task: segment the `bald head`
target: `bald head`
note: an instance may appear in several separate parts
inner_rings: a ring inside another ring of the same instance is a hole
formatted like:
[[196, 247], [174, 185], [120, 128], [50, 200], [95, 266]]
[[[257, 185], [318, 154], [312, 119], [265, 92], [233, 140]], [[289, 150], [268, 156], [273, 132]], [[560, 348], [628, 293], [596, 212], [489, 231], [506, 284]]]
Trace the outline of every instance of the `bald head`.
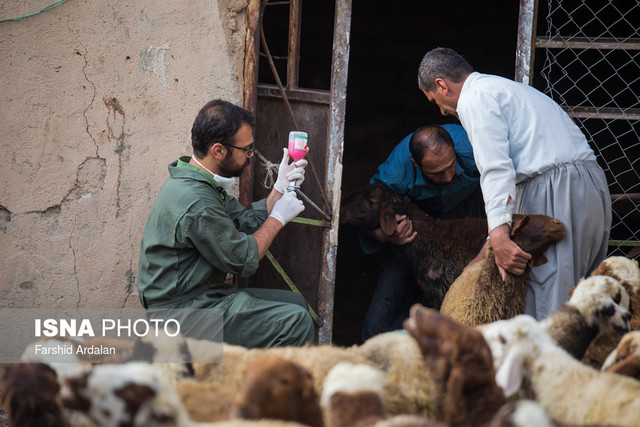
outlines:
[[450, 184], [454, 178], [457, 164], [453, 141], [449, 133], [442, 127], [438, 125], [430, 125], [417, 129], [414, 133], [411, 138], [409, 146], [412, 157], [411, 160], [414, 165], [420, 169], [426, 179], [439, 186], [446, 186]]

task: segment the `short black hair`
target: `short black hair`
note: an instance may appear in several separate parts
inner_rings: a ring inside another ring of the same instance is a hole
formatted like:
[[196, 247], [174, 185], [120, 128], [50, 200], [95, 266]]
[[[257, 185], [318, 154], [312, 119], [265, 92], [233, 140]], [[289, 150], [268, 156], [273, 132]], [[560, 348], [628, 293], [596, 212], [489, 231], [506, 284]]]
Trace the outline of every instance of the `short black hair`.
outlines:
[[192, 127], [191, 134], [192, 145], [195, 157], [204, 158], [212, 145], [216, 143], [220, 143], [233, 145], [235, 135], [243, 123], [254, 127], [254, 116], [247, 110], [224, 100], [216, 99], [207, 103], [198, 113]]
[[433, 124], [418, 128], [412, 135], [409, 144], [409, 148], [413, 159], [419, 164], [426, 153], [431, 150], [436, 150], [446, 146], [454, 147], [454, 143], [452, 138], [448, 131], [440, 125]]

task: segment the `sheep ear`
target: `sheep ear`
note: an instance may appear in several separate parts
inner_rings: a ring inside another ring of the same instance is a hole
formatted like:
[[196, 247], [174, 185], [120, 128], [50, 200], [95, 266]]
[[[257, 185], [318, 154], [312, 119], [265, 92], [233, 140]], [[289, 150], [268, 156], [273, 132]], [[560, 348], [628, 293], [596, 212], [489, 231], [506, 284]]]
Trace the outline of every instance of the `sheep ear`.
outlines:
[[495, 378], [497, 384], [503, 391], [506, 397], [508, 398], [518, 391], [522, 382], [523, 374], [524, 356], [516, 349], [512, 348], [506, 356], [505, 359], [496, 373]]
[[627, 376], [638, 379], [640, 378], [640, 356], [633, 354], [626, 357], [626, 358], [615, 363], [609, 367], [604, 368], [604, 364], [602, 370], [605, 371]]
[[315, 395], [315, 389], [313, 383], [313, 379], [311, 373], [306, 370], [307, 369], [302, 369], [302, 397], [306, 399], [312, 399]]
[[395, 216], [395, 212], [392, 207], [388, 206], [381, 210], [379, 219], [380, 225], [383, 231], [387, 235], [391, 235], [395, 232], [396, 226]]
[[514, 237], [516, 232], [525, 226], [529, 221], [529, 216], [527, 215], [519, 215], [514, 218], [511, 228], [510, 234], [511, 235], [509, 236]]

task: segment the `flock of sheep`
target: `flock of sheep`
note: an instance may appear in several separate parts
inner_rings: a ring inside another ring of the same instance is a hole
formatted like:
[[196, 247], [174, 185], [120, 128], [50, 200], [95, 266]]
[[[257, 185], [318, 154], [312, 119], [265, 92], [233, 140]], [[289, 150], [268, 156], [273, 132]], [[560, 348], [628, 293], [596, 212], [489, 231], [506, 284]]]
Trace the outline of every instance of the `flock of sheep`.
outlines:
[[[442, 287], [427, 295], [439, 310], [415, 305], [402, 331], [379, 334], [357, 346], [343, 347], [328, 345], [255, 349], [223, 344], [223, 363], [189, 362], [207, 359], [213, 344], [184, 337], [180, 343], [169, 346], [162, 336], [132, 343], [129, 354], [100, 365], [79, 357], [68, 363], [44, 363], [30, 359], [4, 368], [1, 399], [12, 426], [104, 426], [108, 427], [231, 426], [460, 426], [558, 426], [575, 425], [640, 426], [640, 313], [631, 311], [640, 304], [640, 269], [636, 261], [622, 257], [607, 258], [590, 277], [582, 279], [573, 289], [569, 300], [542, 322], [520, 313], [521, 292], [499, 286], [492, 298], [465, 300], [459, 280], [464, 280], [474, 297], [486, 296], [490, 262], [455, 280], [455, 273], [465, 256], [450, 256], [450, 266], [436, 263], [414, 268], [432, 273], [422, 285]], [[514, 241], [527, 233], [545, 236], [542, 247], [530, 249], [541, 257], [546, 246], [563, 237], [564, 227], [546, 218], [527, 217], [513, 234]], [[370, 209], [356, 210], [363, 200], [350, 199], [348, 221], [364, 228]], [[153, 363], [137, 361], [135, 355], [139, 344], [151, 350]], [[433, 249], [423, 240], [405, 252], [431, 250], [441, 255], [444, 247]], [[380, 206], [373, 227], [397, 211]], [[163, 363], [170, 355], [180, 354], [183, 362]], [[503, 311], [503, 298], [507, 298], [511, 311]]]

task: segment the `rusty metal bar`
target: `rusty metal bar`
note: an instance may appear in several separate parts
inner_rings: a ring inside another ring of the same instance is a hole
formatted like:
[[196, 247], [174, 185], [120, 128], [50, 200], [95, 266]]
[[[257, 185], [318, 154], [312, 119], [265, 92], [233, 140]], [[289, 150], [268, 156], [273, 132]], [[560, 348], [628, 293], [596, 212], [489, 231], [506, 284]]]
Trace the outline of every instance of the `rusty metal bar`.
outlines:
[[[288, 89], [284, 89], [285, 96], [290, 100], [326, 105], [330, 105], [330, 92], [323, 90], [303, 89], [299, 88], [295, 89]], [[265, 84], [258, 84], [258, 95], [262, 97], [274, 98], [281, 99], [282, 95], [278, 86]]]
[[640, 109], [634, 108], [623, 109], [615, 108], [576, 107], [568, 106], [561, 107], [572, 117], [587, 119], [599, 119], [622, 120], [632, 120], [630, 121], [640, 120]]
[[561, 49], [565, 48], [574, 49], [579, 49], [622, 50], [640, 50], [640, 38], [631, 38], [620, 40], [613, 38], [598, 38], [592, 39], [581, 37], [574, 37], [569, 39], [565, 39], [544, 37], [536, 37], [536, 47], [551, 49]]
[[288, 49], [287, 72], [287, 88], [294, 89], [298, 87], [299, 68], [300, 46], [301, 21], [302, 11], [302, 0], [291, 0], [290, 4]]
[[520, 6], [516, 54], [515, 75], [515, 81], [531, 85], [533, 81], [533, 67], [535, 56], [535, 49], [534, 42], [537, 25], [537, 18], [538, 0], [520, 0]]
[[[257, 102], [257, 90], [259, 42], [258, 36], [261, 19], [260, 18], [261, 11], [260, 0], [249, 0], [247, 8], [247, 26], [245, 40], [245, 51], [243, 89], [243, 107], [255, 114]], [[238, 200], [246, 207], [250, 206], [253, 196], [253, 162], [250, 167], [244, 169], [239, 181], [239, 195]]]
[[[271, 69], [282, 99], [284, 102], [293, 124], [294, 130], [301, 130], [298, 124], [286, 93], [278, 74], [267, 44], [266, 37], [264, 33], [264, 28], [261, 24], [260, 29], [260, 38], [268, 60]], [[331, 215], [331, 208], [319, 179], [313, 163], [308, 158], [308, 165], [318, 189], [320, 195], [325, 207]], [[264, 0], [264, 6], [268, 6], [268, 0]]]
[[[247, 24], [245, 40], [245, 51], [243, 89], [243, 108], [247, 109], [255, 115], [256, 111], [257, 101], [258, 59], [259, 51], [258, 34], [261, 20], [260, 17], [261, 11], [260, 0], [249, 0], [247, 7]], [[249, 207], [253, 197], [253, 159], [250, 166], [244, 169], [239, 179], [239, 192], [238, 199], [245, 207]], [[235, 286], [239, 289], [247, 288], [247, 279], [235, 276], [234, 279]]]
[[628, 200], [634, 202], [640, 202], [640, 193], [627, 193], [625, 194], [611, 194], [610, 196], [612, 201], [623, 200]]
[[326, 186], [330, 195], [334, 213], [331, 221], [332, 225], [330, 229], [324, 231], [323, 236], [321, 281], [318, 291], [318, 311], [321, 321], [321, 325], [318, 331], [318, 344], [329, 344], [332, 340], [337, 249], [338, 243], [339, 211], [342, 177], [342, 156], [343, 150], [346, 103], [350, 32], [352, 5], [352, 0], [336, 0], [335, 7], [331, 86], [331, 102], [327, 140], [328, 140]]

